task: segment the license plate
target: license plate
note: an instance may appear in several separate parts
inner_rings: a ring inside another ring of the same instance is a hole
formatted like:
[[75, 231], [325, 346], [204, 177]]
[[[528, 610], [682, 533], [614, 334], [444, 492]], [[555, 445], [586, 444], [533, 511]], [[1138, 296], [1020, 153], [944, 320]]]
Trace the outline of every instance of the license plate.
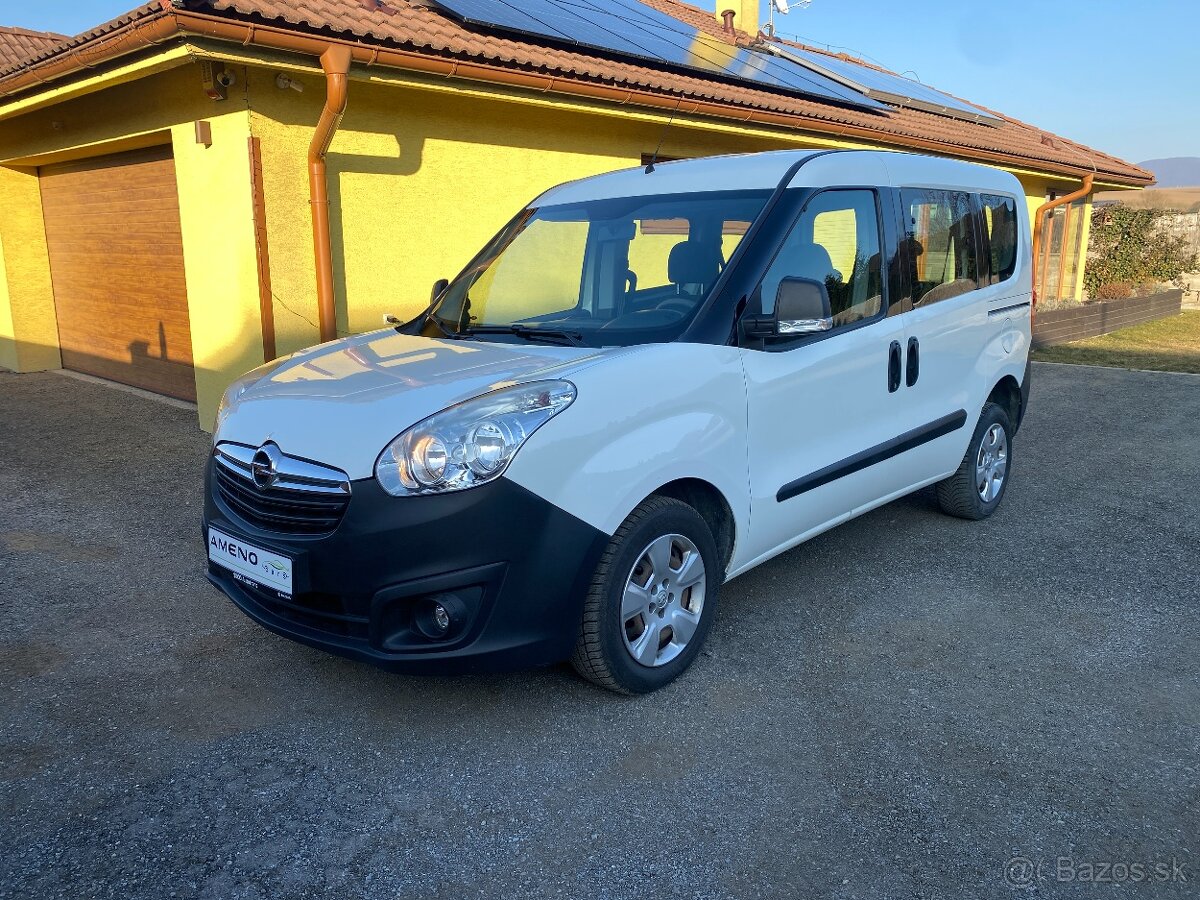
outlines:
[[210, 527], [208, 531], [208, 558], [214, 563], [230, 571], [240, 580], [247, 580], [256, 585], [270, 588], [287, 597], [292, 597], [293, 562], [289, 557], [255, 546]]

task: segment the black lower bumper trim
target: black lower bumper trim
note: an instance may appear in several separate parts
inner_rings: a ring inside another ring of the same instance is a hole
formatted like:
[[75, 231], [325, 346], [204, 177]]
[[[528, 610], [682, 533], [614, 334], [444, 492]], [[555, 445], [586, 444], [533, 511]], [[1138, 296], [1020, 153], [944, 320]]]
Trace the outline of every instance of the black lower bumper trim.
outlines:
[[[355, 481], [348, 510], [338, 528], [328, 536], [284, 535], [255, 528], [225, 507], [212, 489], [210, 470], [204, 524], [290, 557], [293, 562], [293, 596], [285, 597], [210, 563], [208, 579], [255, 621], [278, 634], [327, 651], [394, 671], [437, 674], [517, 669], [552, 663], [568, 658], [576, 640], [584, 594], [608, 536], [503, 477], [482, 487], [444, 496], [395, 498], [388, 495], [372, 480]], [[416, 623], [419, 606], [442, 597], [457, 613], [452, 632], [440, 641], [427, 637]]]

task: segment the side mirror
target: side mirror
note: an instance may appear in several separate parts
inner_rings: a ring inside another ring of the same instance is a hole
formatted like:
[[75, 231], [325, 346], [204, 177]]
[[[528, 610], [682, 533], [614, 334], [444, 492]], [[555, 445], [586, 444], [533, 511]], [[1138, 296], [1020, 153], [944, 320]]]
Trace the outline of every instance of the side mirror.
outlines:
[[774, 310], [771, 314], [747, 316], [743, 318], [743, 331], [748, 337], [767, 338], [825, 332], [831, 330], [833, 325], [831, 303], [826, 285], [819, 280], [797, 277], [787, 277], [781, 280], [777, 290]]
[[436, 281], [432, 287], [431, 298], [431, 303], [436, 300], [441, 293], [448, 287], [449, 283], [448, 279], [443, 278]]
[[832, 329], [831, 303], [826, 285], [813, 279], [788, 277], [780, 282], [777, 292], [774, 315], [779, 336], [823, 332]]

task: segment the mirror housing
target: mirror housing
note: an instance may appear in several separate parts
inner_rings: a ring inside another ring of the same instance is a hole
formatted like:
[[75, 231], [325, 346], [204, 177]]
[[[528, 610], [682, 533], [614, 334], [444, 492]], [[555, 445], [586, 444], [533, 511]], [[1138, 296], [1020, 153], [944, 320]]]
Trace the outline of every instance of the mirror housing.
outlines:
[[449, 279], [442, 278], [437, 280], [432, 287], [431, 296], [431, 303], [437, 300], [438, 296], [449, 286]]
[[831, 302], [826, 284], [812, 279], [788, 277], [781, 280], [777, 292], [774, 314], [778, 335], [789, 335], [824, 332], [832, 328]]
[[831, 304], [826, 284], [814, 279], [795, 277], [785, 277], [778, 286], [774, 310], [771, 314], [744, 316], [743, 321], [743, 332], [750, 337], [761, 338], [790, 337], [807, 334], [823, 333], [833, 328]]

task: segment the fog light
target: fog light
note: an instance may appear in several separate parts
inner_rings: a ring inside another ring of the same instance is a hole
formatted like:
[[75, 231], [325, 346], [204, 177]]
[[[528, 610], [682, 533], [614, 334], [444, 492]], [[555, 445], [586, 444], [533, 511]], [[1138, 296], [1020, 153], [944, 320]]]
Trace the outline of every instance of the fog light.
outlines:
[[453, 594], [439, 594], [420, 600], [414, 612], [414, 626], [423, 636], [431, 640], [443, 640], [460, 631], [466, 619], [466, 608], [464, 603]]

